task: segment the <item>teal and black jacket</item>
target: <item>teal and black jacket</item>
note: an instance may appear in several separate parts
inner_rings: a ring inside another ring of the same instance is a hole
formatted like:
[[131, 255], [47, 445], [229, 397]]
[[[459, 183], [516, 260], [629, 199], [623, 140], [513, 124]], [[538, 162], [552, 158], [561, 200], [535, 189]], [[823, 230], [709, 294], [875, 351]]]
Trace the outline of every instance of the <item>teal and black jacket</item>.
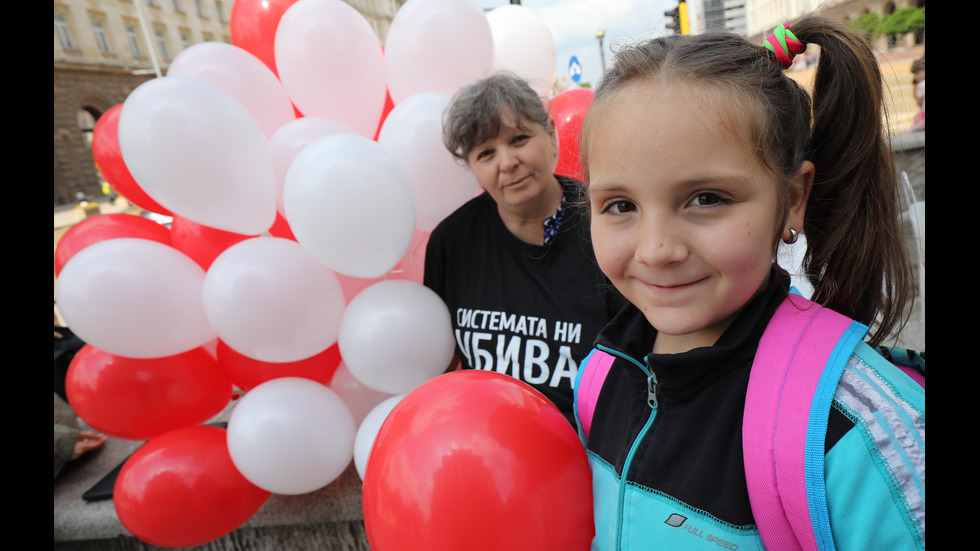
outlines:
[[[749, 374], [759, 341], [770, 318], [788, 292], [788, 278], [774, 273], [767, 288], [753, 299], [714, 346], [673, 355], [650, 354], [655, 333], [640, 311], [629, 305], [601, 331], [595, 347], [616, 357], [598, 396], [588, 438], [583, 435], [593, 476], [596, 533], [593, 550], [700, 549], [763, 549], [748, 498], [742, 451], [742, 425]], [[848, 362], [833, 401], [825, 443], [825, 474], [831, 529], [837, 550], [891, 549], [925, 549], [924, 389], [862, 342]]]

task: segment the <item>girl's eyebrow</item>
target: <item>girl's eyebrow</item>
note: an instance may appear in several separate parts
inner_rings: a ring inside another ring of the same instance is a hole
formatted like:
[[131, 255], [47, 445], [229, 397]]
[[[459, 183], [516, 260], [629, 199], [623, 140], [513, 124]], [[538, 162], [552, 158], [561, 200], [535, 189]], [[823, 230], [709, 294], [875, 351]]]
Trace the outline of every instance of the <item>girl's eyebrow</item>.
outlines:
[[[748, 177], [738, 174], [722, 174], [692, 178], [675, 184], [678, 190], [690, 190], [707, 185], [711, 185], [720, 182], [736, 183], [737, 184], [748, 183], [751, 181]], [[625, 191], [629, 191], [631, 187], [614, 181], [597, 183], [594, 181], [589, 184], [588, 189], [589, 193], [612, 193]]]
[[597, 184], [591, 181], [586, 190], [590, 193], [598, 192], [599, 193], [611, 193], [620, 192], [627, 189], [626, 186], [614, 182], [610, 183], [601, 183]]

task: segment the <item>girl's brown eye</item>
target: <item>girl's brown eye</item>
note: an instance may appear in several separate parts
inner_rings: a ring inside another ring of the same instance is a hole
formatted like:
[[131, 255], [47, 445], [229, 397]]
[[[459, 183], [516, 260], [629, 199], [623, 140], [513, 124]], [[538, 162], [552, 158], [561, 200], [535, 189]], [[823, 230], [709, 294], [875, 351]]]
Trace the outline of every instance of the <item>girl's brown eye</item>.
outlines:
[[710, 206], [721, 203], [725, 203], [725, 199], [714, 193], [709, 193], [701, 193], [695, 196], [691, 203], [693, 206]]
[[599, 214], [603, 214], [608, 212], [612, 214], [626, 214], [624, 213], [635, 211], [636, 207], [632, 202], [625, 200], [616, 200], [605, 205]]

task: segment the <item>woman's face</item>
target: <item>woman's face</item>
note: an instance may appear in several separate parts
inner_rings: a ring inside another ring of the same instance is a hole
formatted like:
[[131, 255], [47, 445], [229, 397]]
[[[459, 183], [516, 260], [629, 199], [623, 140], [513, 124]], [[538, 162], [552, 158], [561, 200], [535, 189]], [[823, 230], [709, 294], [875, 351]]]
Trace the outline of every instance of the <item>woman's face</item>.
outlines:
[[557, 182], [553, 174], [556, 159], [557, 145], [555, 131], [549, 132], [539, 124], [526, 120], [522, 121], [525, 128], [517, 128], [513, 109], [505, 105], [500, 116], [500, 130], [498, 135], [473, 148], [467, 156], [468, 164], [483, 189], [487, 191], [502, 211], [519, 215], [540, 210], [541, 203], [549, 197], [548, 191], [554, 191]]

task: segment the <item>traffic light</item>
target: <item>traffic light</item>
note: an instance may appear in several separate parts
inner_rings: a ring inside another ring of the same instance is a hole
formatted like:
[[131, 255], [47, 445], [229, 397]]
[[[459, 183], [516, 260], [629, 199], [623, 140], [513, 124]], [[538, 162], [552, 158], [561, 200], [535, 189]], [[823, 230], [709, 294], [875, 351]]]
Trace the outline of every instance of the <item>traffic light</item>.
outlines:
[[676, 34], [680, 31], [679, 8], [674, 8], [664, 12], [664, 16], [668, 18], [668, 20], [664, 27]]
[[663, 12], [668, 21], [664, 26], [672, 32], [685, 35], [690, 34], [687, 7], [685, 0], [679, 0], [677, 7], [673, 9]]

